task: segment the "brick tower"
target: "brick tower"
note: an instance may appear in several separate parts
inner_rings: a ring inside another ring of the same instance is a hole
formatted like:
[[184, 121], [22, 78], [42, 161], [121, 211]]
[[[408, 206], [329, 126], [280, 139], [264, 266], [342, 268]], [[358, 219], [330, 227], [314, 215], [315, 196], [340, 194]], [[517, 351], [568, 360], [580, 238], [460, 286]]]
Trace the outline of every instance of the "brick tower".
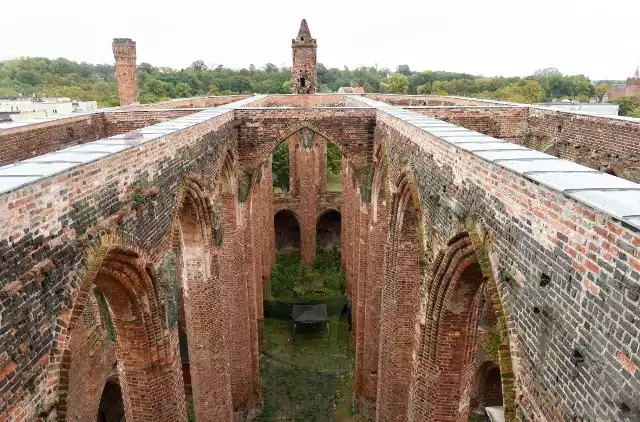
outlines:
[[114, 38], [112, 45], [115, 61], [115, 69], [119, 95], [120, 105], [126, 105], [139, 103], [139, 98], [136, 68], [136, 42], [127, 38]]
[[293, 65], [292, 84], [292, 92], [295, 94], [315, 94], [317, 89], [317, 60], [316, 55], [317, 45], [316, 40], [312, 38], [307, 23], [304, 18], [301, 23], [297, 37], [292, 40]]

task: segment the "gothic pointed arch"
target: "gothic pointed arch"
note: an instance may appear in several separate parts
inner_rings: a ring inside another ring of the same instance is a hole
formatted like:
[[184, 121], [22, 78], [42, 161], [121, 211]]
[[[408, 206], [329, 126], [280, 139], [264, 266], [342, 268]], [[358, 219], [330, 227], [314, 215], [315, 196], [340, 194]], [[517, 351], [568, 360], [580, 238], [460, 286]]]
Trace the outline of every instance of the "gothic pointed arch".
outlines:
[[475, 354], [477, 347], [477, 336], [478, 316], [485, 289], [491, 299], [493, 309], [498, 317], [501, 341], [499, 355], [502, 394], [504, 398], [505, 415], [509, 421], [513, 414], [513, 382], [506, 319], [500, 300], [490, 263], [486, 241], [475, 229], [460, 232], [449, 240], [444, 248], [436, 255], [427, 279], [426, 290], [425, 324], [416, 342], [415, 355], [419, 357], [412, 376], [410, 413], [413, 421], [431, 421], [437, 416], [448, 415], [443, 421], [467, 420], [473, 384]]
[[[118, 372], [126, 416], [130, 419], [143, 418], [173, 421], [183, 420], [186, 414], [183, 381], [173, 376], [179, 369], [179, 356], [177, 345], [165, 329], [163, 322], [165, 318], [160, 301], [153, 270], [145, 253], [135, 245], [115, 234], [107, 234], [87, 251], [85, 273], [70, 308], [60, 319], [62, 330], [59, 336], [56, 352], [60, 355], [56, 376], [58, 383], [58, 417], [63, 421], [67, 408], [67, 389], [71, 364], [70, 335], [73, 331], [95, 289], [105, 297], [115, 330], [117, 349]], [[168, 398], [159, 405], [155, 400], [154, 388], [162, 388]]]
[[173, 228], [173, 253], [177, 254], [177, 270], [179, 287], [182, 294], [183, 313], [187, 341], [181, 349], [188, 353], [188, 369], [191, 381], [195, 413], [201, 418], [212, 418], [223, 421], [232, 419], [230, 379], [228, 368], [228, 351], [226, 345], [226, 334], [223, 329], [226, 312], [223, 296], [223, 288], [219, 270], [218, 254], [215, 249], [216, 229], [214, 225], [215, 220], [210, 199], [198, 175], [189, 174], [185, 179], [178, 195], [179, 202]]

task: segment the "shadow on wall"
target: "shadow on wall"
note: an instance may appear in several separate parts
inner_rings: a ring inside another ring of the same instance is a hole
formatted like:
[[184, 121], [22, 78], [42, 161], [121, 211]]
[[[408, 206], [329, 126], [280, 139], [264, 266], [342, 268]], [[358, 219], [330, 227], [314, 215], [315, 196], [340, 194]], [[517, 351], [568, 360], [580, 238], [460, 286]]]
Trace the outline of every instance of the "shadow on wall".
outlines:
[[275, 214], [274, 219], [275, 241], [275, 246], [277, 252], [284, 253], [288, 253], [300, 251], [300, 226], [297, 218], [294, 213], [288, 210], [282, 210]]
[[107, 380], [101, 398], [98, 411], [97, 422], [119, 422], [123, 420], [125, 414], [122, 393], [117, 378], [114, 378]]
[[340, 212], [333, 210], [328, 210], [319, 217], [317, 223], [317, 228], [316, 239], [318, 248], [327, 250], [334, 249], [340, 250], [341, 217]]

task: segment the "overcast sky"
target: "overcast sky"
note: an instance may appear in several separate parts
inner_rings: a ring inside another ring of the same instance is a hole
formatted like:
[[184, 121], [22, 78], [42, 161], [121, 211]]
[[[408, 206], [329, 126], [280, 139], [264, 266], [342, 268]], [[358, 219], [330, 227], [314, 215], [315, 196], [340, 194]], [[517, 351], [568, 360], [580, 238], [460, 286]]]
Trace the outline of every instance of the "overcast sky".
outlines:
[[318, 40], [318, 61], [329, 67], [376, 65], [393, 69], [400, 64], [407, 64], [414, 70], [446, 70], [486, 75], [529, 75], [538, 68], [555, 67], [568, 74], [582, 73], [594, 79], [624, 79], [632, 74], [640, 58], [640, 0], [577, 1], [571, 0], [448, 0], [443, 1], [407, 0], [382, 1], [326, 0], [318, 1], [242, 0], [173, 1], [125, 0], [90, 1], [82, 0], [42, 0], [18, 1], [2, 0], [1, 15], [0, 59], [22, 56], [60, 57], [93, 63], [112, 63], [111, 41], [113, 37], [132, 38], [137, 42], [138, 63], [149, 62], [155, 66], [186, 67], [196, 60], [211, 64], [235, 68], [268, 63], [291, 66], [291, 39], [296, 36], [301, 18], [307, 18], [312, 36]]

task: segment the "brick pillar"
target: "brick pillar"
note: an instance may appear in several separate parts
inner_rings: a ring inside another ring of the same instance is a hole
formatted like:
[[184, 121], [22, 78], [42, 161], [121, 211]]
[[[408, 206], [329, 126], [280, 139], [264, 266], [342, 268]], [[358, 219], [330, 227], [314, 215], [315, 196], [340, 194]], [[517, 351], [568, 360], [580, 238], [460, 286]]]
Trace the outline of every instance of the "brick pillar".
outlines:
[[[261, 404], [261, 389], [259, 371], [259, 354], [258, 331], [258, 314], [256, 268], [256, 255], [254, 247], [254, 223], [255, 218], [253, 214], [255, 204], [253, 203], [254, 197], [250, 194], [256, 191], [255, 184], [252, 185], [248, 201], [243, 205], [244, 211], [244, 244], [246, 272], [247, 299], [248, 309], [249, 337], [251, 356], [251, 371], [252, 391], [250, 405], [251, 408], [258, 408]], [[260, 284], [260, 291], [263, 289]]]
[[228, 353], [225, 330], [226, 322], [226, 312], [223, 299], [222, 284], [225, 281], [221, 279], [219, 258], [216, 254], [210, 261], [210, 272], [207, 276], [203, 271], [205, 267], [198, 257], [190, 254], [189, 248], [185, 247], [183, 253], [183, 273], [181, 278], [187, 281], [187, 292], [183, 296], [188, 341], [190, 346], [189, 350], [190, 370], [195, 411], [199, 420], [232, 421], [232, 408]]
[[370, 230], [367, 245], [367, 296], [365, 300], [365, 314], [363, 331], [367, 334], [364, 338], [362, 364], [362, 389], [356, 393], [356, 400], [358, 407], [358, 412], [369, 419], [375, 419], [375, 407], [378, 382], [378, 365], [379, 349], [381, 296], [385, 267], [385, 246], [387, 238], [389, 220], [388, 210], [380, 197], [377, 201], [375, 214], [371, 218]]
[[262, 222], [263, 231], [262, 242], [263, 252], [262, 275], [264, 281], [263, 286], [264, 298], [271, 298], [270, 275], [271, 268], [275, 263], [275, 239], [273, 194], [272, 159], [270, 156], [264, 168], [263, 177], [262, 206], [261, 205], [263, 221]]
[[299, 210], [301, 238], [301, 245], [300, 250], [302, 264], [311, 265], [315, 261], [316, 249], [316, 233], [317, 195], [317, 183], [316, 164], [318, 152], [316, 147], [319, 136], [307, 129], [303, 129], [299, 135], [299, 146], [297, 156], [297, 183], [300, 187], [299, 192]]
[[355, 396], [358, 397], [362, 395], [364, 376], [363, 366], [364, 362], [364, 346], [367, 333], [365, 324], [366, 312], [366, 301], [370, 291], [367, 275], [368, 243], [370, 208], [370, 204], [366, 203], [360, 203], [357, 224], [358, 224], [356, 241], [357, 253], [357, 280], [358, 290], [356, 308], [357, 321], [355, 325], [356, 329], [355, 334], [356, 351], [355, 372]]
[[[417, 241], [417, 216], [411, 213], [414, 204], [410, 203], [406, 205], [405, 217], [393, 213], [391, 223], [392, 229], [389, 241], [385, 275], [382, 294], [379, 367], [378, 374], [379, 378], [376, 409], [376, 419], [382, 421], [393, 421], [404, 422], [407, 417], [408, 402], [413, 363], [412, 351], [415, 339], [415, 326], [419, 301], [419, 271]], [[398, 231], [398, 224], [402, 220], [402, 229]]]
[[242, 210], [237, 211], [236, 196], [224, 192], [223, 196], [224, 208], [224, 229], [221, 261], [223, 268], [222, 275], [223, 285], [226, 289], [227, 317], [227, 340], [229, 349], [230, 364], [231, 387], [234, 412], [242, 412], [246, 410], [252, 395], [252, 377], [250, 332], [247, 288], [244, 255], [244, 233], [242, 224], [237, 224], [243, 220], [238, 220], [237, 215], [242, 215]]
[[127, 38], [114, 38], [112, 45], [115, 61], [115, 70], [119, 96], [120, 105], [139, 104], [139, 98], [137, 77], [136, 68], [136, 42]]

